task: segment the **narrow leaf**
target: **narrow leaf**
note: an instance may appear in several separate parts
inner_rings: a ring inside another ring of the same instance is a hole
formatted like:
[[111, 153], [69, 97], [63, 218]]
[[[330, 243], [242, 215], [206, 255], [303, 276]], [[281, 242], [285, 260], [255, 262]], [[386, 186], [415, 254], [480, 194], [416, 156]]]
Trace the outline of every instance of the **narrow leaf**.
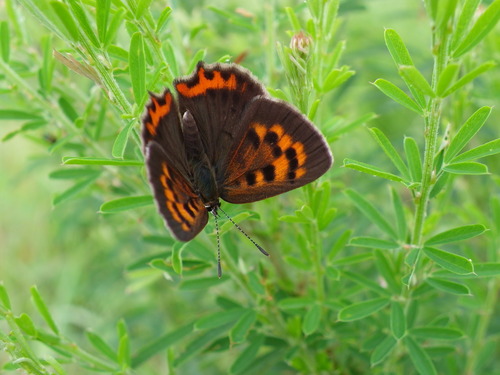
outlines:
[[399, 66], [399, 72], [407, 84], [417, 89], [422, 95], [426, 95], [431, 97], [435, 97], [435, 94], [428, 82], [419, 70], [414, 66]]
[[75, 196], [89, 186], [97, 179], [97, 175], [85, 179], [75, 184], [63, 192], [55, 196], [52, 202], [53, 205], [56, 206], [69, 199]]
[[107, 30], [108, 26], [108, 22], [110, 11], [111, 0], [100, 0], [96, 2], [96, 21], [99, 39], [103, 45], [106, 41]]
[[389, 304], [390, 300], [387, 298], [378, 298], [350, 305], [340, 310], [338, 314], [338, 320], [343, 321], [352, 321], [361, 319], [366, 317], [380, 310]]
[[488, 118], [491, 112], [491, 107], [482, 107], [469, 117], [465, 123], [461, 127], [456, 135], [452, 139], [448, 148], [445, 153], [444, 160], [445, 164], [448, 164], [463, 148], [474, 136], [481, 128], [484, 124]]
[[49, 178], [54, 179], [76, 179], [81, 178], [96, 177], [100, 175], [102, 171], [89, 168], [68, 168], [64, 169], [59, 169], [54, 171], [49, 174]]
[[2, 281], [0, 281], [0, 302], [3, 306], [4, 307], [9, 310], [11, 309], [11, 305], [9, 296], [5, 287]]
[[405, 335], [406, 331], [406, 319], [403, 308], [399, 302], [393, 301], [391, 304], [391, 310], [390, 323], [391, 331], [393, 335], [396, 339], [401, 339]]
[[443, 95], [455, 80], [457, 76], [460, 67], [459, 64], [453, 63], [447, 65], [443, 71], [440, 76], [437, 84], [437, 88], [436, 92], [438, 96], [443, 97], [445, 96]]
[[194, 325], [194, 328], [198, 330], [206, 330], [215, 328], [224, 325], [236, 322], [243, 314], [245, 314], [246, 310], [241, 308], [237, 308], [229, 310], [218, 312], [211, 314], [197, 320]]
[[139, 350], [133, 358], [131, 367], [134, 368], [138, 367], [150, 358], [163, 351], [170, 346], [176, 343], [187, 336], [191, 334], [192, 330], [192, 323], [190, 323], [172, 332], [159, 337], [159, 338]]
[[69, 1], [72, 13], [74, 16], [79, 27], [79, 29], [83, 31], [83, 35], [85, 35], [95, 47], [99, 47], [99, 42], [90, 24], [86, 14], [82, 7], [80, 5], [79, 1]]
[[405, 152], [409, 168], [411, 179], [414, 182], [420, 182], [422, 179], [422, 162], [419, 149], [417, 144], [414, 138], [410, 137], [405, 137], [404, 144]]
[[80, 36], [79, 33], [79, 29], [75, 22], [75, 21], [70, 13], [66, 4], [61, 2], [55, 1], [51, 1], [50, 3], [55, 13], [64, 26], [66, 31], [66, 35], [70, 40], [74, 42], [78, 41]]
[[396, 102], [413, 111], [419, 114], [419, 115], [423, 115], [423, 111], [421, 107], [402, 90], [398, 87], [389, 81], [382, 79], [378, 79], [372, 84], [375, 86], [383, 93], [390, 98]]
[[63, 157], [62, 164], [73, 165], [102, 165], [125, 166], [143, 166], [145, 162], [138, 160], [128, 160], [106, 159], [102, 158], [82, 157]]
[[444, 92], [442, 96], [445, 97], [456, 91], [465, 85], [471, 82], [477, 77], [488, 70], [496, 66], [496, 62], [490, 61], [485, 63], [484, 63], [479, 66], [463, 76], [455, 83], [445, 92]]
[[461, 256], [442, 250], [434, 248], [428, 247], [424, 247], [423, 251], [425, 255], [434, 261], [443, 268], [451, 272], [458, 274], [470, 274], [474, 272], [474, 268], [473, 264], [471, 260]]
[[401, 293], [401, 287], [400, 283], [396, 278], [398, 277], [397, 273], [391, 265], [388, 259], [387, 253], [380, 250], [374, 250], [374, 258], [377, 269], [386, 282], [390, 290], [395, 294]]
[[145, 85], [146, 75], [145, 56], [144, 51], [142, 34], [139, 32], [135, 32], [131, 38], [129, 54], [129, 71], [135, 100], [138, 105], [141, 105], [146, 96], [146, 83]]
[[160, 33], [167, 24], [170, 19], [170, 14], [171, 16], [172, 11], [171, 7], [166, 7], [164, 8], [159, 17], [156, 26], [156, 33]]
[[424, 375], [437, 375], [436, 369], [433, 363], [425, 351], [412, 337], [407, 336], [403, 339], [406, 347], [408, 351], [410, 358], [419, 374]]
[[250, 343], [235, 360], [230, 369], [230, 374], [239, 374], [244, 372], [248, 368], [252, 365], [254, 366], [256, 362], [255, 359], [260, 348], [264, 342], [265, 337], [260, 335], [252, 339]]
[[478, 236], [485, 232], [486, 230], [485, 226], [480, 224], [473, 225], [469, 225], [458, 227], [445, 231], [433, 236], [425, 242], [425, 246], [431, 246], [460, 241]]
[[129, 123], [124, 127], [122, 129], [115, 140], [115, 141], [112, 148], [112, 156], [115, 158], [123, 159], [123, 158], [128, 141], [130, 133], [133, 128], [135, 121], [129, 121]]
[[494, 0], [488, 7], [478, 18], [467, 35], [452, 54], [455, 58], [460, 56], [471, 50], [474, 47], [493, 29], [500, 19], [500, 0]]
[[392, 351], [395, 347], [397, 343], [393, 336], [389, 335], [378, 345], [372, 353], [370, 359], [370, 363], [372, 367], [382, 362]]
[[370, 203], [363, 197], [358, 193], [351, 189], [346, 189], [345, 193], [365, 216], [376, 225], [386, 233], [393, 239], [397, 240], [397, 236], [394, 230], [388, 222], [384, 218], [380, 212]]
[[432, 277], [426, 279], [427, 283], [436, 289], [444, 292], [459, 295], [472, 295], [468, 287], [462, 284], [456, 283], [448, 280]]
[[481, 163], [473, 162], [464, 162], [460, 163], [455, 163], [447, 165], [442, 169], [445, 171], [453, 174], [466, 175], [478, 175], [489, 174], [487, 166]]
[[500, 138], [495, 140], [491, 141], [460, 154], [454, 158], [450, 163], [453, 164], [460, 162], [479, 159], [480, 158], [493, 155], [500, 153]]
[[244, 342], [249, 331], [251, 329], [257, 318], [256, 312], [252, 309], [245, 312], [239, 319], [231, 329], [229, 333], [229, 336], [231, 343], [239, 343]]
[[386, 45], [393, 59], [397, 66], [404, 65], [409, 66], [414, 64], [409, 53], [404, 43], [398, 33], [393, 29], [386, 29], [384, 35]]
[[398, 193], [395, 189], [391, 187], [391, 195], [393, 204], [393, 208], [395, 213], [397, 232], [400, 243], [403, 243], [407, 241], [407, 229], [408, 231], [405, 213], [402, 201]]
[[43, 318], [54, 334], [59, 335], [59, 330], [56, 325], [43, 299], [39, 293], [37, 287], [33, 286], [30, 290], [32, 299], [40, 314]]
[[419, 337], [426, 340], [430, 339], [445, 340], [456, 340], [460, 339], [464, 337], [464, 332], [460, 330], [451, 328], [441, 327], [435, 326], [437, 327], [426, 326], [428, 327], [423, 327], [411, 328], [410, 332], [412, 336]]
[[404, 179], [409, 180], [409, 173], [408, 169], [406, 165], [390, 141], [380, 129], [374, 127], [369, 129], [370, 131], [385, 153], [393, 163], [398, 170], [400, 172]]
[[10, 32], [9, 25], [7, 21], [1, 21], [0, 24], [0, 56], [4, 62], [8, 63], [9, 62], [10, 54]]
[[316, 332], [320, 325], [321, 317], [321, 306], [315, 303], [311, 307], [305, 314], [302, 326], [302, 331], [306, 336], [310, 335], [315, 332]]
[[92, 345], [100, 352], [108, 358], [114, 362], [117, 362], [117, 356], [113, 349], [98, 335], [95, 333], [87, 330], [86, 334], [87, 338]]
[[405, 180], [401, 177], [388, 172], [386, 172], [375, 166], [369, 164], [346, 158], [344, 162], [343, 166], [365, 173], [375, 176], [383, 178], [389, 180], [399, 182], [404, 182]]

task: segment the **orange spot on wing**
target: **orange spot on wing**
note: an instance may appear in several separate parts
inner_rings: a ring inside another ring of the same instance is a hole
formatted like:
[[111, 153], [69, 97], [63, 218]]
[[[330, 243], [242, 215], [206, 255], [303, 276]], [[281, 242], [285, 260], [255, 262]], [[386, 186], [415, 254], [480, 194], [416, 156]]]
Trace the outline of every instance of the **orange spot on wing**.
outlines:
[[149, 105], [148, 112], [151, 118], [151, 123], [147, 123], [146, 126], [148, 130], [151, 135], [156, 136], [157, 134], [157, 128], [162, 117], [166, 116], [170, 112], [172, 99], [171, 93], [167, 92], [165, 96], [165, 104], [161, 105], [159, 104], [157, 99], [153, 95], [151, 98], [153, 105]]
[[252, 123], [252, 126], [255, 131], [257, 134], [260, 140], [261, 142], [267, 132], [267, 127], [259, 123]]
[[300, 166], [304, 165], [305, 162], [307, 158], [307, 154], [305, 153], [303, 144], [300, 142], [295, 142], [293, 145], [297, 153], [297, 157], [299, 167]]
[[231, 74], [229, 78], [226, 80], [223, 78], [220, 71], [213, 71], [213, 78], [209, 79], [205, 77], [205, 70], [202, 68], [200, 68], [197, 73], [198, 77], [198, 83], [190, 88], [186, 83], [180, 83], [176, 85], [177, 91], [182, 95], [186, 97], [193, 97], [206, 94], [206, 91], [210, 89], [219, 89], [236, 90], [237, 86], [237, 82], [235, 74]]

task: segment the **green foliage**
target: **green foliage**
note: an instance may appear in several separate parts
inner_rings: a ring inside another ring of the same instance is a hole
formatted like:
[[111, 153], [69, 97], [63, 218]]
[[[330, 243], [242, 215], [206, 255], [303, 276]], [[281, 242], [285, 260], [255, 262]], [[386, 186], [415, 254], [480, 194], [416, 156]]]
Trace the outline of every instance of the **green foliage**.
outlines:
[[[499, 52], [500, 1], [456, 0], [413, 2], [395, 2], [394, 10], [372, 5], [369, 1], [256, 2], [242, 8], [239, 2], [177, 2], [168, 7], [156, 1], [7, 0], [0, 14], [0, 81], [2, 136], [0, 181], [1, 199], [0, 338], [2, 373], [53, 374], [186, 374], [290, 374], [398, 374], [490, 374], [498, 368], [498, 311], [500, 226], [498, 113], [495, 109], [500, 79], [494, 60]], [[290, 101], [319, 126], [345, 169], [336, 164], [326, 176], [298, 191], [250, 205], [223, 207], [272, 256], [264, 257], [228, 222], [219, 223], [224, 277], [217, 278], [215, 223], [189, 243], [180, 243], [171, 238], [156, 211], [145, 174], [140, 137], [140, 124], [148, 91], [160, 92], [178, 76], [190, 73], [201, 58], [207, 62], [237, 60], [259, 77], [276, 97]], [[39, 202], [48, 202], [47, 185], [52, 197], [52, 211]], [[431, 26], [421, 20], [424, 10]]]

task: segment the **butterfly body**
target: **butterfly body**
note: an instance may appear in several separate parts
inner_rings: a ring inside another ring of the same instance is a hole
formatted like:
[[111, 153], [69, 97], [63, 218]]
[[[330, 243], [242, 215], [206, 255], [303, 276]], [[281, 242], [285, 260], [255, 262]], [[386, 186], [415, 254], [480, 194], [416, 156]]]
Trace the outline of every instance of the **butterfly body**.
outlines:
[[189, 76], [179, 78], [174, 81], [177, 98], [167, 89], [162, 95], [152, 95], [144, 117], [142, 134], [149, 178], [158, 208], [174, 236], [179, 240], [188, 241], [198, 234], [208, 222], [208, 212], [217, 213], [221, 199], [233, 203], [244, 203], [258, 201], [302, 186], [316, 179], [329, 169], [333, 161], [330, 151], [323, 137], [306, 118], [288, 103], [271, 98], [261, 84], [246, 70], [234, 64], [206, 64], [199, 62], [195, 72]]

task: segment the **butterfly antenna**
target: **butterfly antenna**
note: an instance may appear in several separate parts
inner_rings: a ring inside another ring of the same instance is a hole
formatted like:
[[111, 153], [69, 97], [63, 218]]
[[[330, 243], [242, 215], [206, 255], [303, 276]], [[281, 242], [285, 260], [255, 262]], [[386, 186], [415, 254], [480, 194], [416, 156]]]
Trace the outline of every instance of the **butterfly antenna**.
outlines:
[[221, 260], [220, 241], [220, 236], [218, 222], [218, 216], [216, 212], [215, 211], [211, 211], [214, 217], [215, 221], [216, 234], [217, 242], [217, 268], [218, 278], [220, 279], [222, 276]]
[[246, 238], [250, 240], [259, 250], [262, 253], [267, 256], [269, 256], [269, 253], [268, 253], [250, 237], [234, 220], [233, 220], [219, 205], [218, 210], [220, 210], [240, 232], [244, 234]]

